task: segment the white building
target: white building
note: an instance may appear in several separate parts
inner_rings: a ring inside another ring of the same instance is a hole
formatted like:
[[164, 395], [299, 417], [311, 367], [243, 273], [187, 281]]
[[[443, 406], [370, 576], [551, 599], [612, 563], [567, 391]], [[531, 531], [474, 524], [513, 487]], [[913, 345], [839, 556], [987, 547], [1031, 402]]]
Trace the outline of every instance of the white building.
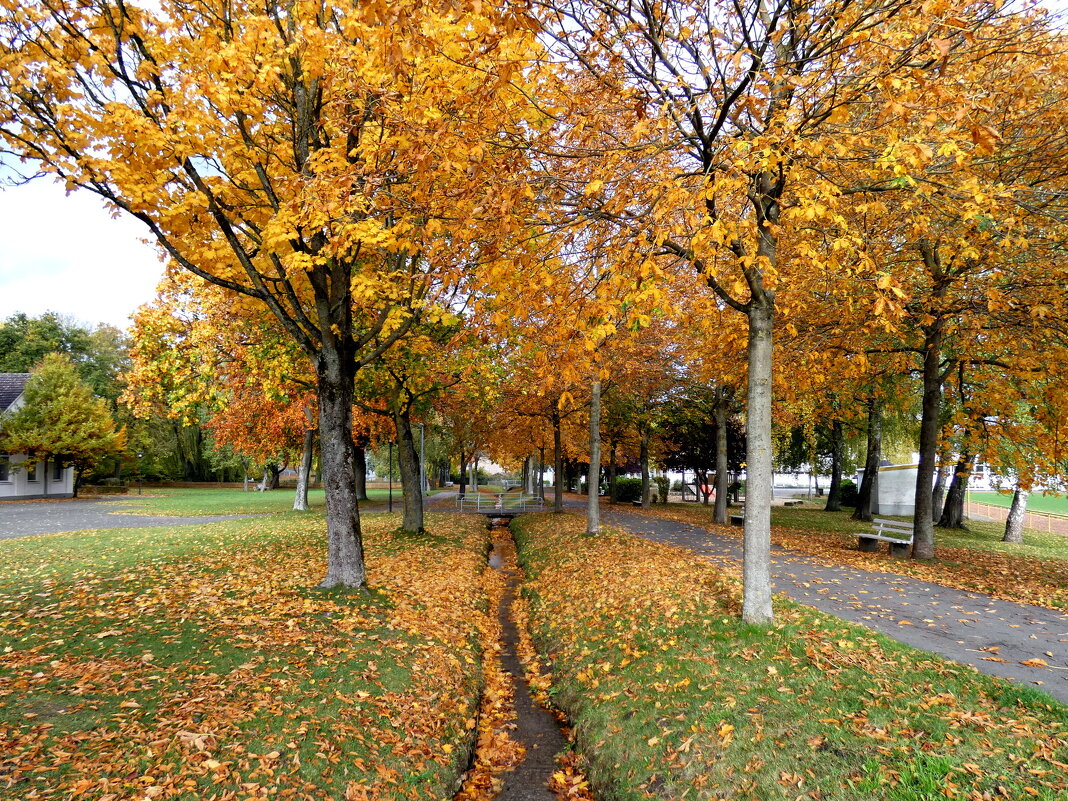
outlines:
[[[74, 497], [74, 470], [58, 460], [42, 460], [32, 464], [26, 454], [8, 454], [0, 452], [0, 500], [23, 499], [38, 499], [48, 497]], [[27, 373], [0, 373], [0, 427], [2, 427], [2, 415], [15, 411], [23, 405], [25, 386], [31, 375]]]

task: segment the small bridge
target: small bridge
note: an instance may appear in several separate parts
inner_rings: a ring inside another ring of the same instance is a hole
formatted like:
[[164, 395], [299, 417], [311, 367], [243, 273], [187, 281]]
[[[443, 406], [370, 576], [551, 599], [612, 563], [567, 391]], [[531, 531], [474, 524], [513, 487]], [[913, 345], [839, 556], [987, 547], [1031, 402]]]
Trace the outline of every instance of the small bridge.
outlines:
[[511, 518], [524, 513], [543, 510], [545, 506], [544, 499], [537, 496], [509, 493], [484, 493], [476, 491], [457, 496], [456, 505], [458, 512], [481, 514], [491, 518]]

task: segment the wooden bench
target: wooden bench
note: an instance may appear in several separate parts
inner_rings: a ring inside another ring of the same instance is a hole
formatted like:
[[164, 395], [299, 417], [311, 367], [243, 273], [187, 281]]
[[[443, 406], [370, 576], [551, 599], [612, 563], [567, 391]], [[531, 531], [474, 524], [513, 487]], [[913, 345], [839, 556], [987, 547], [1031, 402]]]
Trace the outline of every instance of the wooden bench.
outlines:
[[889, 552], [891, 556], [900, 557], [908, 556], [909, 550], [913, 543], [914, 535], [913, 525], [907, 522], [876, 518], [872, 521], [872, 532], [857, 533], [859, 551], [868, 552], [878, 552], [880, 541], [889, 543]]

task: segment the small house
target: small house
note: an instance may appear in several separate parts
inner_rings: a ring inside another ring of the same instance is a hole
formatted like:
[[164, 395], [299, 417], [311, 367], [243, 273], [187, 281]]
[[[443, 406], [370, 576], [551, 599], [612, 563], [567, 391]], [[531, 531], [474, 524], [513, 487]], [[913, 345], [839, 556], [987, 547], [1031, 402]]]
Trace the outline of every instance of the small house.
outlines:
[[[0, 452], [0, 500], [74, 497], [74, 470], [59, 459], [43, 459], [32, 463], [27, 454], [9, 454]], [[30, 377], [30, 373], [0, 373], [0, 430], [3, 425], [3, 416], [23, 406], [25, 386]]]

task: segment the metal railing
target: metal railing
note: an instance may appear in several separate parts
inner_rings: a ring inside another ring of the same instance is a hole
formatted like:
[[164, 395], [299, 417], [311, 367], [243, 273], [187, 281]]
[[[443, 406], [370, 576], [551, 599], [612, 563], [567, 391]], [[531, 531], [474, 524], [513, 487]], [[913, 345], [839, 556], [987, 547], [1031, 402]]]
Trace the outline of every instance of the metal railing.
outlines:
[[514, 513], [543, 510], [545, 506], [544, 499], [537, 496], [507, 493], [493, 493], [470, 492], [457, 497], [456, 504], [459, 511], [492, 514], [493, 512]]

